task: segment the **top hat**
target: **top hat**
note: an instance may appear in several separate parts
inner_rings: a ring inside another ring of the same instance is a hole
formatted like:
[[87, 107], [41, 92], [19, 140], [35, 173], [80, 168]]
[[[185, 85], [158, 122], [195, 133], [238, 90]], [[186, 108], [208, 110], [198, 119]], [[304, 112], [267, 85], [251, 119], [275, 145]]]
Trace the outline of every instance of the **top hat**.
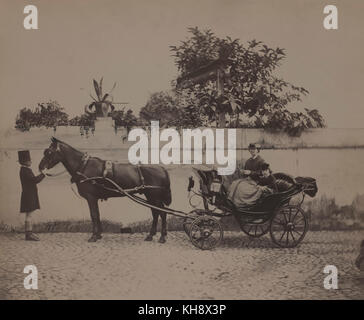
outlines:
[[24, 163], [28, 161], [31, 161], [30, 153], [29, 150], [20, 150], [22, 151], [18, 151], [18, 159], [19, 163]]

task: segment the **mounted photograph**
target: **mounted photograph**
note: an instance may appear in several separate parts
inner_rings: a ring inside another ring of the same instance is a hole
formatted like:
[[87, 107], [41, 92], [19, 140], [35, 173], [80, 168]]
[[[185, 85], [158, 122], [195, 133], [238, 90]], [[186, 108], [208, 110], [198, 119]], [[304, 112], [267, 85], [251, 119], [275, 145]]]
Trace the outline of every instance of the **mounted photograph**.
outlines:
[[[211, 0], [187, 1], [145, 0], [93, 0], [21, 1], [1, 0], [0, 90], [1, 94], [0, 147], [0, 300], [140, 300], [139, 315], [184, 316], [185, 307], [147, 305], [149, 300], [170, 301], [204, 300], [217, 303], [215, 307], [221, 315], [229, 309], [223, 300], [364, 300], [364, 107], [361, 95], [364, 81], [363, 1], [339, 0], [332, 3], [322, 0]], [[203, 314], [213, 311], [201, 304]]]

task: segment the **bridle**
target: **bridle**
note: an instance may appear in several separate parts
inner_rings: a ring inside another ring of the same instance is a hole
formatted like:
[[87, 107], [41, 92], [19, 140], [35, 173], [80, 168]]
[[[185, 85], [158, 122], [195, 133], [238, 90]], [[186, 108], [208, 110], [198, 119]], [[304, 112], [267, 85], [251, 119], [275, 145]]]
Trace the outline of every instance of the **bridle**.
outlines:
[[[60, 151], [60, 149], [58, 144], [57, 142], [57, 146], [55, 150], [51, 150], [51, 148], [47, 148], [44, 153], [44, 157], [47, 159], [50, 155], [46, 153], [53, 152], [51, 153]], [[46, 176], [51, 177], [55, 177], [59, 176], [63, 174], [68, 170], [66, 169], [63, 170], [57, 173], [52, 174], [50, 173], [45, 173]]]
[[[73, 183], [79, 180], [80, 176], [82, 176], [83, 173], [90, 157], [87, 153], [83, 153], [81, 158], [81, 162], [79, 166], [71, 176], [71, 183]], [[51, 147], [47, 148], [44, 152], [44, 157], [48, 162], [50, 157], [50, 156], [61, 151], [58, 141], [57, 141], [55, 147]], [[55, 177], [59, 176], [63, 174], [67, 171], [67, 168], [66, 168], [60, 172], [54, 174], [46, 173], [47, 176], [51, 177]]]

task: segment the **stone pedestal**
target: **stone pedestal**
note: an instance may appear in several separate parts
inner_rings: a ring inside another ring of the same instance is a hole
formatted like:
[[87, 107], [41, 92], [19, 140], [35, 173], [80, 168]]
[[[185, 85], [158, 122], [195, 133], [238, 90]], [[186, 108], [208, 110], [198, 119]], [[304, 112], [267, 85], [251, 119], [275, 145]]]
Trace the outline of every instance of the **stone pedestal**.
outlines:
[[98, 117], [95, 121], [95, 132], [105, 132], [110, 131], [110, 133], [114, 131], [115, 121], [110, 117]]

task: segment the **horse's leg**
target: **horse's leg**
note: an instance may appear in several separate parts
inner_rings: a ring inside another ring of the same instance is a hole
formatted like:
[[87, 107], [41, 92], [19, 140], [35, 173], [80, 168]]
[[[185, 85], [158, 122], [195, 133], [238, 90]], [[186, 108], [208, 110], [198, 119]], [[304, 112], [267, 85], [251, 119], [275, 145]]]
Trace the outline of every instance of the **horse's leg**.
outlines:
[[157, 225], [158, 221], [159, 213], [157, 210], [153, 209], [150, 210], [152, 210], [153, 220], [151, 228], [149, 233], [145, 239], [145, 241], [152, 241], [153, 237], [156, 233], [157, 229]]
[[98, 199], [96, 199], [96, 209], [95, 213], [96, 217], [96, 233], [97, 239], [101, 239], [102, 237], [102, 228], [100, 218], [100, 213], [99, 208]]
[[97, 240], [102, 238], [101, 233], [101, 226], [99, 210], [98, 204], [98, 200], [91, 196], [87, 198], [87, 201], [89, 206], [93, 229], [92, 227], [92, 235], [88, 241], [91, 242], [96, 242]]
[[167, 230], [167, 225], [166, 218], [167, 214], [165, 212], [161, 212], [160, 210], [160, 216], [162, 221], [161, 232], [161, 236], [159, 240], [160, 243], [164, 243], [166, 242]]

